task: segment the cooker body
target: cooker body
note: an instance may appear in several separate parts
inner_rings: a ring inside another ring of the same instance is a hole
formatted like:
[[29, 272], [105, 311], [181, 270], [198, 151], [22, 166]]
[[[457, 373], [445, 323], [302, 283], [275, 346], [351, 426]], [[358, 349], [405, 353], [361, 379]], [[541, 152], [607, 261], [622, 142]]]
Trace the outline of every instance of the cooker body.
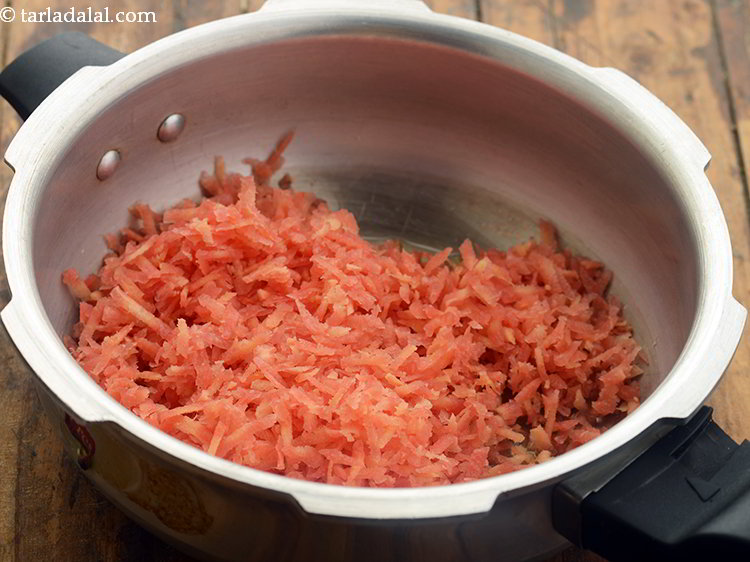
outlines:
[[[128, 208], [138, 200], [160, 210], [186, 197], [199, 197], [199, 172], [212, 169], [215, 154], [225, 157], [228, 169], [246, 171], [243, 157], [263, 157], [287, 130], [295, 130], [284, 170], [292, 174], [295, 189], [313, 192], [335, 208], [349, 208], [357, 218], [363, 234], [374, 239], [395, 238], [423, 248], [457, 247], [466, 237], [483, 246], [504, 249], [538, 235], [538, 219], [550, 220], [560, 229], [564, 245], [603, 262], [616, 273], [612, 292], [620, 297], [650, 360], [643, 382], [645, 399], [669, 372], [686, 343], [698, 310], [701, 249], [682, 195], [646, 153], [591, 108], [544, 83], [499, 61], [440, 45], [365, 35], [303, 37], [240, 48], [185, 64], [136, 89], [101, 113], [66, 151], [38, 203], [33, 233], [35, 279], [45, 311], [60, 338], [77, 318], [77, 307], [60, 282], [60, 272], [71, 266], [86, 274], [97, 269], [106, 250], [102, 235], [129, 223]], [[186, 127], [176, 142], [160, 143], [155, 133], [163, 118], [177, 112], [186, 118]], [[116, 172], [104, 182], [94, 173], [101, 155], [112, 148], [120, 152], [121, 160]]]
[[350, 517], [317, 516], [306, 513], [289, 495], [253, 486], [242, 485], [182, 462], [135, 438], [114, 423], [83, 423], [37, 380], [37, 392], [44, 410], [61, 435], [66, 451], [97, 489], [132, 519], [162, 539], [194, 557], [207, 560], [288, 562], [322, 560], [333, 562], [351, 560], [379, 562], [409, 560], [484, 560], [505, 561], [526, 560], [551, 556], [569, 543], [553, 529], [549, 508], [552, 485], [545, 485], [502, 500], [486, 514], [433, 519], [403, 520], [372, 520]]
[[[676, 116], [624, 75], [590, 67], [531, 41], [489, 27], [420, 11], [406, 13], [350, 9], [333, 12], [267, 11], [202, 26], [160, 41], [106, 68], [83, 68], [32, 113], [6, 156], [16, 171], [5, 214], [4, 251], [13, 300], [2, 316], [17, 346], [37, 374], [45, 409], [64, 434], [68, 448], [96, 486], [144, 526], [190, 552], [219, 559], [437, 559], [510, 560], [545, 556], [567, 544], [553, 529], [548, 499], [556, 482], [618, 447], [628, 449], [634, 437], [663, 418], [685, 418], [704, 400], [728, 364], [741, 332], [745, 312], [731, 297], [731, 248], [720, 208], [703, 173], [709, 154]], [[101, 236], [128, 223], [128, 207], [138, 200], [161, 210], [185, 197], [199, 198], [197, 178], [221, 154], [230, 169], [243, 170], [242, 158], [264, 155], [288, 129], [297, 135], [285, 155], [295, 189], [314, 192], [335, 208], [349, 208], [370, 239], [397, 238], [416, 247], [458, 246], [464, 238], [501, 250], [537, 235], [540, 218], [556, 224], [564, 246], [604, 262], [616, 275], [611, 291], [620, 298], [649, 360], [642, 382], [642, 407], [603, 436], [548, 463], [481, 482], [418, 490], [361, 490], [306, 483], [254, 471], [210, 457], [155, 430], [114, 402], [75, 363], [60, 341], [77, 319], [76, 305], [60, 282], [60, 273], [71, 266], [86, 274], [96, 270], [106, 249]], [[175, 141], [163, 144], [155, 134], [162, 120], [175, 112], [185, 117], [186, 127]], [[122, 157], [113, 175], [102, 182], [96, 175], [97, 163], [108, 149]], [[74, 107], [75, 116], [54, 120], [65, 106]]]

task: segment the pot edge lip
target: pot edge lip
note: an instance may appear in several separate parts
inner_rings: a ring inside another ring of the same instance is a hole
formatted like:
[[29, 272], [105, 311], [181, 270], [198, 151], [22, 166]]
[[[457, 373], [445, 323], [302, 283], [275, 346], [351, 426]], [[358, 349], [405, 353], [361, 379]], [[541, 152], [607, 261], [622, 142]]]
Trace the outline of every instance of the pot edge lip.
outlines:
[[[353, 488], [296, 480], [246, 467], [204, 453], [152, 427], [115, 401], [88, 376], [67, 353], [49, 324], [33, 280], [29, 236], [25, 239], [20, 217], [29, 200], [21, 192], [26, 181], [46, 183], [46, 176], [30, 171], [51, 148], [45, 143], [37, 154], [23, 153], [22, 145], [31, 134], [21, 129], [6, 157], [17, 169], [8, 194], [3, 231], [4, 259], [9, 272], [24, 267], [24, 279], [8, 276], [13, 298], [1, 315], [16, 345], [44, 384], [61, 377], [53, 372], [44, 377], [40, 372], [53, 371], [46, 349], [30, 343], [38, 333], [22, 321], [22, 313], [31, 310], [45, 321], [45, 331], [51, 333], [69, 359], [59, 368], [79, 382], [90, 382], [83, 394], [106, 404], [106, 411], [94, 409], [81, 417], [87, 421], [112, 421], [127, 433], [192, 466], [235, 481], [291, 494], [306, 511], [319, 514], [362, 516], [362, 509], [370, 508], [374, 519], [408, 518], [441, 515], [465, 515], [489, 511], [499, 496], [540, 485], [570, 472], [621, 446], [659, 419], [687, 417], [700, 405], [718, 380], [738, 343], [745, 310], [731, 298], [731, 246], [724, 216], [703, 170], [700, 151], [707, 153], [701, 143], [686, 156], [672, 147], [673, 160], [685, 169], [675, 170], [708, 207], [710, 223], [705, 225], [702, 234], [719, 248], [709, 259], [724, 280], [722, 287], [709, 293], [703, 286], [701, 297], [703, 308], [711, 306], [702, 319], [697, 319], [682, 354], [669, 374], [652, 395], [663, 395], [668, 387], [673, 394], [691, 368], [686, 362], [710, 356], [710, 347], [723, 344], [727, 349], [711, 361], [714, 373], [704, 377], [704, 391], [693, 392], [680, 409], [661, 410], [648, 398], [636, 411], [599, 438], [551, 461], [513, 473], [467, 483], [425, 488]], [[433, 13], [405, 14], [357, 9], [337, 10], [335, 16], [349, 22], [372, 18], [382, 22], [425, 26], [434, 34], [437, 29], [459, 30], [472, 45], [480, 41], [495, 41], [547, 59], [557, 65], [580, 73], [589, 86], [604, 87], [592, 77], [596, 70], [565, 54], [527, 38], [486, 24]], [[229, 23], [236, 31], [254, 22], [277, 22], [280, 18], [313, 23], [321, 14], [276, 11], [241, 15], [191, 28], [148, 45], [108, 67], [89, 71], [91, 89], [111, 87], [113, 80], [129, 70], [133, 79], [133, 66], [167, 50], [173, 53], [187, 40], [207, 40]], [[89, 111], [89, 120], [82, 119], [78, 129], [71, 125], [71, 116], [46, 129], [47, 134], [65, 130], [69, 140], [95, 116]], [[354, 500], [345, 511], [323, 504], [337, 498]], [[30, 117], [30, 128], [40, 129], [45, 111]], [[697, 340], [711, 331], [716, 332], [710, 342]], [[56, 98], [54, 93], [44, 105], [48, 111]], [[731, 330], [721, 330], [722, 321], [731, 323]], [[397, 500], [402, 501], [402, 510], [389, 505]], [[45, 172], [50, 173], [56, 166], [48, 162]], [[32, 280], [31, 290], [24, 281]], [[419, 507], [427, 500], [428, 509]], [[657, 99], [641, 86], [650, 98]], [[81, 106], [87, 96], [81, 96]], [[470, 497], [471, 501], [456, 501]]]

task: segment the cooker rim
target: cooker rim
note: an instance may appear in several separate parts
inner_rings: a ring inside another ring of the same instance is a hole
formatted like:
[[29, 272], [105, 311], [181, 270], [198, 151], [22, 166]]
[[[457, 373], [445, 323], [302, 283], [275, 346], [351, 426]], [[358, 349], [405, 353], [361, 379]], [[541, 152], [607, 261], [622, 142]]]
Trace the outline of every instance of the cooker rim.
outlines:
[[[395, 12], [380, 6], [338, 6], [334, 9], [266, 10], [204, 24], [157, 41], [104, 68], [85, 67], [51, 95], [24, 124], [6, 153], [6, 161], [16, 170], [8, 193], [3, 226], [3, 251], [12, 300], [0, 314], [14, 342], [41, 382], [84, 422], [112, 422], [128, 437], [160, 450], [168, 458], [237, 482], [291, 495], [307, 513], [379, 519], [399, 519], [464, 515], [489, 511], [499, 496], [543, 486], [630, 442], [658, 420], [687, 418], [704, 401], [730, 362], [744, 324], [745, 310], [731, 297], [732, 275], [731, 243], [722, 210], [704, 172], [710, 155], [688, 126], [644, 88], [615, 70], [594, 68], [538, 42], [489, 25], [430, 12]], [[530, 58], [557, 71], [550, 79], [568, 95], [582, 97], [621, 127], [631, 123], [625, 133], [651, 156], [660, 146], [663, 170], [681, 192], [700, 252], [699, 269], [701, 276], [696, 318], [680, 356], [662, 382], [637, 410], [597, 439], [547, 462], [508, 474], [465, 483], [423, 488], [355, 488], [304, 481], [257, 470], [217, 458], [159, 431], [115, 401], [72, 359], [50, 324], [37, 291], [32, 257], [33, 213], [51, 175], [59, 165], [59, 156], [98, 115], [125, 93], [158, 76], [161, 71], [193, 61], [195, 51], [207, 56], [255, 44], [341, 32], [353, 33], [356, 28], [393, 37], [439, 44], [497, 60], [498, 52], [506, 52], [505, 64], [520, 64]], [[53, 108], [64, 98], [70, 110], [62, 114]], [[258, 34], [242, 32], [249, 26], [258, 26]]]

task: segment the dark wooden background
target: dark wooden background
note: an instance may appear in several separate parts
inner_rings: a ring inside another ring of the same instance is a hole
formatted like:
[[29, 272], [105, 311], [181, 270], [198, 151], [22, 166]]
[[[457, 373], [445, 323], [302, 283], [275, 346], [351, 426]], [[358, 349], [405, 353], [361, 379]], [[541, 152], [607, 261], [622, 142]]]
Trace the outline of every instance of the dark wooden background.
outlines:
[[[708, 174], [726, 214], [734, 246], [734, 291], [739, 300], [750, 305], [750, 234], [748, 230], [748, 182], [744, 164], [750, 156], [750, 0], [427, 0], [434, 10], [483, 21], [522, 34], [564, 51], [592, 65], [616, 67], [627, 72], [657, 94], [691, 126], [714, 156]], [[0, 328], [0, 549], [0, 560], [27, 561], [39, 560], [164, 561], [186, 560], [185, 556], [158, 541], [124, 517], [90, 486], [66, 457], [48, 421], [42, 414], [30, 382], [31, 375], [18, 357], [4, 330]], [[37, 42], [65, 30], [81, 30], [118, 49], [128, 52], [176, 31], [214, 19], [255, 10], [262, 0], [230, 0], [223, 2], [192, 0], [86, 0], [76, 8], [155, 11], [159, 22], [147, 24], [107, 24], [0, 23], [0, 56], [3, 65]], [[716, 418], [735, 439], [750, 438], [750, 346], [744, 340], [728, 373], [711, 399]], [[8, 104], [0, 99], [0, 152], [4, 150], [21, 123]], [[16, 10], [68, 9], [72, 4], [57, 0], [0, 0], [0, 6], [11, 6]], [[572, 548], [554, 559], [558, 561], [593, 561], [601, 558]], [[0, 171], [0, 187], [3, 200], [12, 172], [4, 165]], [[8, 291], [0, 288], [0, 305], [7, 303]]]

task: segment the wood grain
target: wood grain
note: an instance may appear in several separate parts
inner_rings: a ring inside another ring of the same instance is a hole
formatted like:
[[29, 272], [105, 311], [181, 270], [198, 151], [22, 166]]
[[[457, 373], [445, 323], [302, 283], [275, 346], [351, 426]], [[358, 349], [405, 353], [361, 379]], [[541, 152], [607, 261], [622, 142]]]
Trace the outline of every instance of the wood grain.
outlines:
[[517, 33], [549, 45], [555, 45], [554, 22], [546, 0], [525, 0], [509, 1], [481, 0], [480, 9], [483, 22]]
[[742, 178], [745, 183], [745, 190], [748, 190], [748, 181], [747, 166], [750, 161], [750, 5], [746, 2], [740, 2], [736, 0], [714, 0], [715, 21], [716, 30], [721, 40], [722, 65], [725, 72], [726, 83], [730, 98], [730, 107], [736, 127], [735, 131], [742, 169]]
[[[748, 233], [748, 209], [741, 154], [736, 150], [733, 128], [732, 102], [727, 96], [727, 85], [733, 91], [735, 105], [746, 120], [740, 135], [744, 151], [750, 150], [750, 103], [750, 67], [747, 55], [747, 21], [737, 16], [747, 17], [748, 3], [729, 0], [719, 2], [720, 25], [716, 27], [712, 4], [707, 1], [668, 0], [657, 2], [638, 0], [595, 2], [588, 0], [552, 0], [547, 18], [538, 16], [531, 21], [532, 30], [540, 34], [540, 39], [594, 66], [614, 66], [630, 74], [657, 95], [690, 125], [713, 155], [708, 176], [720, 200], [728, 221], [735, 255], [734, 294], [743, 302], [750, 294], [750, 273], [747, 262], [750, 240]], [[711, 399], [717, 421], [737, 440], [750, 438], [750, 389], [746, 377], [750, 354], [750, 349], [744, 339], [730, 368]], [[566, 554], [566, 559], [595, 560], [599, 558], [573, 549]], [[724, 50], [730, 65], [729, 84], [725, 83]], [[549, 28], [555, 36], [551, 40], [541, 37]], [[723, 39], [733, 41], [730, 45], [720, 43], [722, 36], [718, 31], [723, 31]], [[540, 12], [544, 5], [537, 3]]]
[[230, 0], [219, 2], [207, 2], [203, 0], [173, 0], [172, 4], [173, 22], [173, 30], [177, 31], [210, 21], [222, 18], [255, 11], [262, 6], [264, 0]]
[[[17, 527], [16, 492], [18, 477], [18, 457], [19, 445], [21, 441], [19, 431], [24, 418], [25, 391], [30, 381], [30, 375], [18, 356], [5, 331], [2, 327], [0, 333], [0, 359], [3, 367], [0, 371], [0, 410], [3, 414], [0, 424], [0, 467], [4, 467], [4, 474], [0, 481], [0, 560], [15, 560], [14, 539]], [[7, 145], [18, 127], [18, 119], [14, 112], [4, 100], [0, 100], [0, 151], [4, 154]], [[9, 58], [8, 46], [16, 26], [0, 24], [0, 45], [3, 67]], [[10, 169], [4, 165], [0, 165], [0, 195], [3, 206], [8, 185], [12, 176]], [[0, 303], [3, 307], [9, 300], [4, 268], [0, 266]]]
[[478, 19], [479, 3], [475, 0], [426, 0], [426, 2], [431, 9], [436, 12], [472, 19]]
[[[179, 561], [187, 558], [144, 531], [117, 510], [90, 485], [63, 452], [59, 436], [41, 411], [31, 380], [30, 372], [15, 350], [5, 330], [0, 328], [0, 359], [4, 368], [0, 372], [0, 410], [3, 414], [0, 426], [0, 464], [3, 468], [3, 476], [0, 480], [0, 560], [147, 560]], [[96, 10], [108, 6], [113, 10], [153, 10], [158, 14], [156, 24], [24, 24], [2, 25], [1, 43], [4, 47], [4, 60], [10, 61], [34, 44], [63, 31], [81, 31], [120, 50], [128, 52], [175, 31], [174, 12], [171, 5], [159, 2], [88, 0], [86, 5]], [[3, 100], [0, 145], [3, 153], [21, 123], [13, 110]], [[41, 10], [56, 3], [33, 0], [13, 3], [14, 9]], [[12, 172], [4, 165], [0, 174], [3, 202]], [[4, 305], [10, 298], [6, 287], [0, 290], [0, 304]], [[70, 7], [60, 2], [60, 8]]]
[[[750, 269], [748, 262], [750, 247], [746, 194], [741, 163], [734, 138], [731, 106], [727, 93], [726, 72], [711, 2], [698, 0], [667, 0], [659, 2], [640, 0], [595, 3], [587, 0], [554, 0], [553, 5], [557, 44], [563, 50], [591, 65], [614, 66], [630, 74], [658, 96], [688, 123], [714, 156], [707, 174], [723, 207], [728, 222], [734, 250], [734, 293], [742, 301], [750, 294]], [[711, 398], [717, 420], [736, 439], [750, 438], [750, 387], [747, 383], [746, 375], [750, 360], [750, 348], [743, 341], [727, 374]]]
[[[593, 65], [615, 66], [631, 74], [658, 95], [692, 127], [714, 156], [708, 175], [726, 212], [735, 251], [735, 296], [750, 304], [750, 224], [748, 220], [747, 179], [743, 164], [750, 160], [750, 11], [750, 0], [607, 0], [427, 0], [433, 10], [486, 21], [561, 49]], [[94, 490], [62, 453], [57, 434], [40, 411], [28, 369], [13, 348], [4, 329], [0, 328], [0, 442], [0, 560], [151, 560], [176, 561], [189, 559], [130, 522]], [[156, 24], [0, 24], [0, 55], [4, 64], [38, 41], [65, 30], [81, 30], [122, 51], [132, 50], [171, 33], [218, 18], [253, 11], [262, 4], [262, 0], [232, 0], [210, 3], [199, 0], [87, 0], [86, 5], [97, 9], [108, 5], [113, 10], [153, 10], [158, 14]], [[743, 341], [730, 370], [712, 398], [717, 418], [735, 438], [750, 438], [750, 387], [744, 377], [750, 362], [750, 347]], [[3, 153], [21, 122], [4, 101], [0, 101], [0, 149]], [[41, 10], [49, 6], [67, 8], [69, 4], [54, 0], [12, 0], [12, 7]], [[572, 548], [554, 559], [558, 562], [593, 561], [601, 558]], [[0, 198], [4, 199], [12, 173], [4, 165], [0, 171]], [[0, 306], [9, 300], [4, 274], [0, 270]]]
[[[12, 548], [12, 539], [15, 529], [15, 479], [13, 475], [15, 467], [17, 454], [17, 438], [13, 431], [19, 421], [20, 410], [18, 397], [15, 393], [16, 385], [12, 384], [13, 374], [9, 375], [6, 368], [0, 371], [0, 411], [4, 412], [5, 419], [0, 425], [0, 466], [7, 467], [7, 477], [0, 479], [0, 560], [11, 559], [13, 555]], [[1, 26], [0, 31], [0, 64], [5, 65], [7, 44], [9, 37], [11, 26]], [[6, 116], [9, 111], [6, 102], [0, 102], [0, 151], [4, 152], [4, 127]], [[8, 365], [7, 358], [3, 356], [3, 350], [11, 351], [5, 333], [0, 333], [0, 360], [3, 360], [3, 366]], [[5, 166], [0, 164], [0, 190], [4, 204], [5, 188], [9, 179]]]
[[[729, 217], [735, 257], [735, 296], [746, 306], [750, 305], [750, 288], [747, 284], [750, 273], [750, 256], [747, 252], [747, 246], [741, 246], [742, 238], [738, 239], [740, 231], [746, 240], [749, 226], [748, 217], [748, 191], [749, 187], [748, 166], [750, 162], [750, 3], [733, 0], [714, 0], [714, 25], [720, 44], [721, 66], [729, 98], [728, 105], [737, 162], [731, 171], [733, 190], [722, 197], [725, 212], [732, 207]], [[746, 339], [736, 355], [728, 374], [715, 393], [712, 402], [721, 412], [721, 419], [728, 427], [735, 438], [750, 438], [750, 421], [747, 413], [750, 409], [750, 385], [747, 378], [750, 349]]]

